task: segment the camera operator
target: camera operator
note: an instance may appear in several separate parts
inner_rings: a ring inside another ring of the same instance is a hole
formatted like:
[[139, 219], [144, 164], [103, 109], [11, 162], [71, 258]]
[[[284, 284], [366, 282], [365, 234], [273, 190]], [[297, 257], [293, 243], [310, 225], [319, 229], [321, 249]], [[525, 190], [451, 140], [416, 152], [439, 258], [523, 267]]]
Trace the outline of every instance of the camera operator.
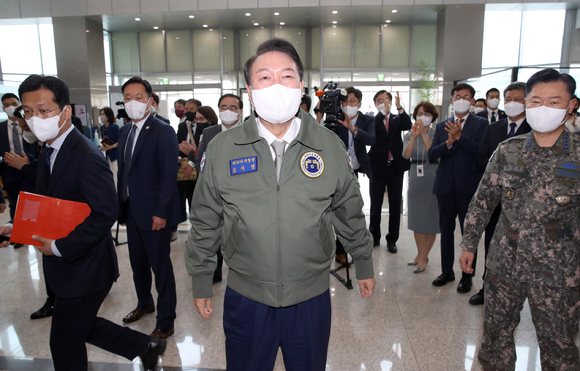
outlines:
[[[347, 98], [342, 101], [342, 110], [344, 113], [344, 120], [338, 119], [338, 124], [334, 131], [341, 139], [345, 145], [355, 174], [364, 173], [372, 181], [372, 175], [369, 158], [365, 147], [374, 144], [375, 140], [375, 125], [374, 118], [364, 114], [360, 111], [362, 99], [362, 91], [353, 87], [346, 88]], [[347, 261], [345, 252], [341, 244], [337, 239], [336, 261], [344, 265]], [[322, 111], [318, 111], [316, 123], [320, 123], [323, 115]]]

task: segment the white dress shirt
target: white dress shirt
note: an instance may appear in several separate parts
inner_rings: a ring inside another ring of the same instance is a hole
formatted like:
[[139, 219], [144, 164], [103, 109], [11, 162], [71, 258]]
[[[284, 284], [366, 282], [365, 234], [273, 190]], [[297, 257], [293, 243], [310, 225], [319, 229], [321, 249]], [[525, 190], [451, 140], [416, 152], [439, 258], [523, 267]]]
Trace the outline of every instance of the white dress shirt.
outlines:
[[289, 128], [283, 137], [279, 139], [261, 124], [260, 120], [257, 116], [256, 121], [258, 128], [259, 135], [267, 141], [269, 147], [271, 152], [272, 158], [274, 160], [276, 156], [274, 150], [271, 145], [273, 141], [285, 141], [286, 143], [283, 151], [286, 151], [289, 145], [297, 136], [300, 130], [301, 122], [300, 118], [294, 117], [291, 124]]

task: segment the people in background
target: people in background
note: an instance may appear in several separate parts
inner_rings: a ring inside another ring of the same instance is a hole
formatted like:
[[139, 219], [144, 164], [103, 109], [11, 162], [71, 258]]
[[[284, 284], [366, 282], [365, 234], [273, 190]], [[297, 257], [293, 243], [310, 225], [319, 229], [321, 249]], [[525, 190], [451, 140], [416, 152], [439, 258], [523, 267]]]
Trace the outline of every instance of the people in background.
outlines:
[[99, 121], [102, 125], [100, 128], [100, 132], [102, 148], [105, 152], [105, 156], [108, 162], [113, 175], [115, 186], [117, 185], [118, 161], [118, 144], [119, 130], [113, 110], [109, 107], [104, 107], [100, 112]]
[[151, 114], [155, 117], [168, 124], [170, 124], [170, 123], [169, 119], [162, 116], [158, 114], [160, 100], [158, 95], [154, 92], [152, 94], [153, 100], [153, 104], [151, 107]]
[[500, 101], [500, 91], [496, 88], [490, 88], [486, 93], [486, 109], [475, 114], [485, 119], [487, 119], [490, 124], [495, 122], [506, 117], [505, 111], [498, 109]]

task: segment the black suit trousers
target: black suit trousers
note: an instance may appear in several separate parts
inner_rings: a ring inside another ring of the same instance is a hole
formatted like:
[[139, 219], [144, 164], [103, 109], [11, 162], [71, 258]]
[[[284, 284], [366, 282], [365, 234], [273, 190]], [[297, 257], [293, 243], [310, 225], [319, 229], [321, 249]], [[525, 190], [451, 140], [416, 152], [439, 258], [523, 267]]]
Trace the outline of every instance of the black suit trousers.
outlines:
[[387, 242], [394, 243], [399, 239], [400, 219], [400, 214], [402, 197], [403, 181], [403, 173], [399, 173], [392, 163], [387, 169], [385, 174], [380, 176], [373, 173], [373, 178], [370, 184], [370, 193], [371, 205], [369, 230], [374, 238], [380, 238], [381, 234], [380, 224], [381, 222], [381, 211], [384, 198], [385, 188], [388, 192], [389, 214], [388, 232], [386, 236]]
[[50, 345], [55, 371], [87, 371], [87, 362], [86, 343], [94, 345], [109, 352], [119, 355], [131, 360], [145, 352], [151, 337], [126, 327], [120, 326], [112, 322], [96, 316], [100, 307], [110, 290], [110, 285], [109, 288], [81, 298], [66, 298], [56, 297], [54, 305], [50, 338]]
[[177, 181], [177, 187], [182, 217], [182, 222], [187, 220], [187, 209], [186, 202], [189, 206], [191, 208], [192, 199], [196, 183], [196, 181], [192, 180], [186, 180], [184, 181]]

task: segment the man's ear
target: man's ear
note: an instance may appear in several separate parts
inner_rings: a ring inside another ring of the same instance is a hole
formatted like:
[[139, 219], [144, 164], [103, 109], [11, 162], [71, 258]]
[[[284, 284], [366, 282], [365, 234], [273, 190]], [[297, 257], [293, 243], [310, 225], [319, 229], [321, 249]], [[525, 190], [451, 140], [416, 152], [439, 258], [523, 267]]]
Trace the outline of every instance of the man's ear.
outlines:
[[251, 103], [253, 104], [252, 93], [250, 86], [246, 83], [246, 90], [248, 94], [248, 97]]

